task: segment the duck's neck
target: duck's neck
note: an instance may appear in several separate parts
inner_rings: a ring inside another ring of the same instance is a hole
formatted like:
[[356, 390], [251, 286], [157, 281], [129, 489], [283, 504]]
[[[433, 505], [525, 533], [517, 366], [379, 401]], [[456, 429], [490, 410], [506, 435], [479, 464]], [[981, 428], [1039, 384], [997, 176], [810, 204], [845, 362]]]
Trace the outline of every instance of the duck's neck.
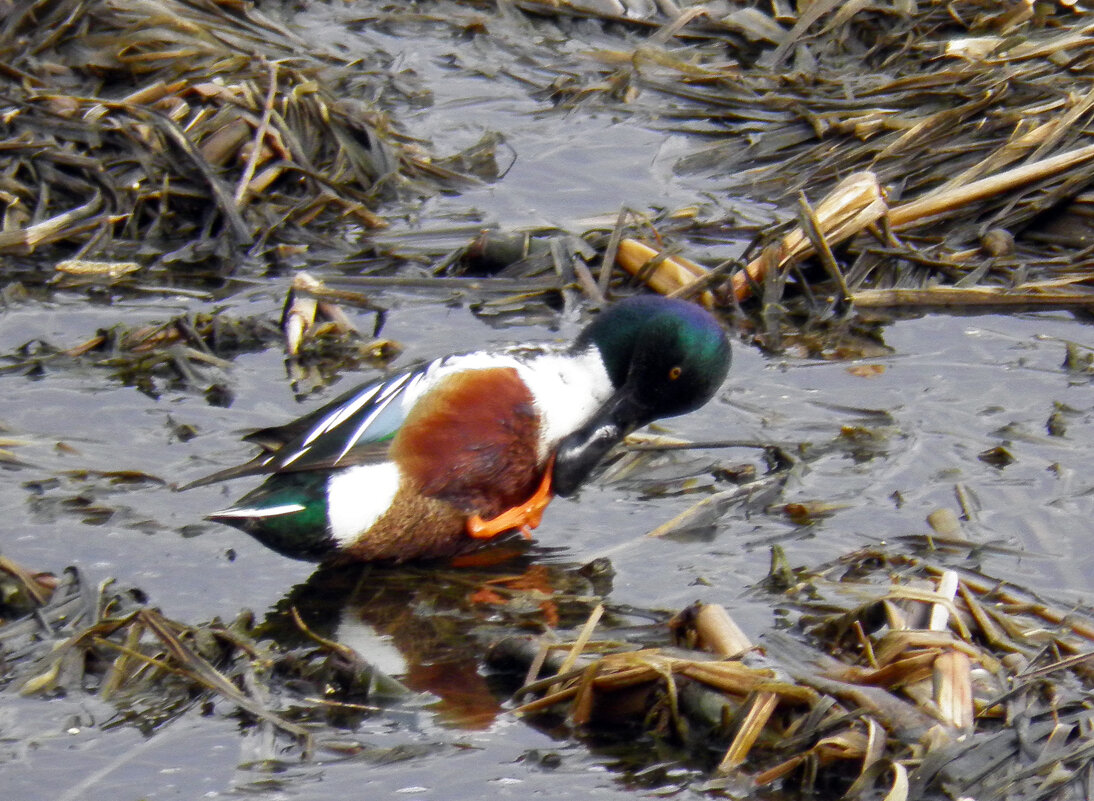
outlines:
[[614, 393], [615, 389], [597, 347], [590, 346], [580, 350], [546, 352], [536, 358], [522, 374], [522, 378], [531, 391], [540, 420], [541, 457], [545, 459], [561, 439], [585, 423], [600, 406]]

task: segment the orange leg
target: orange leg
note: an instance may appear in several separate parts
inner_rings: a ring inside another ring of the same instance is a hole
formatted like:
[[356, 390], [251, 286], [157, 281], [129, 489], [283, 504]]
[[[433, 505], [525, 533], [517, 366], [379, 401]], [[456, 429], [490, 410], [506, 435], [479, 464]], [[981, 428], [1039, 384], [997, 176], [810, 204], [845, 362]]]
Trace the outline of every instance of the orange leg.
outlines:
[[471, 515], [466, 524], [467, 533], [474, 539], [488, 539], [510, 530], [519, 528], [527, 539], [531, 538], [530, 530], [536, 528], [540, 523], [544, 510], [553, 497], [551, 489], [551, 479], [553, 467], [553, 455], [546, 466], [543, 478], [535, 493], [525, 502], [509, 509], [489, 520], [484, 520], [477, 514]]

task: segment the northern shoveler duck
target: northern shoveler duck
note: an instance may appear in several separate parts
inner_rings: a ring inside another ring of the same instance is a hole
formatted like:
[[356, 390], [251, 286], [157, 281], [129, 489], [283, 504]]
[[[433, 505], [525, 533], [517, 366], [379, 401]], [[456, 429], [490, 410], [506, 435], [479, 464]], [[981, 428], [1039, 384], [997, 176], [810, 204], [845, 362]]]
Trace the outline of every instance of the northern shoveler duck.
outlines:
[[400, 560], [456, 554], [506, 530], [535, 528], [552, 494], [571, 495], [611, 447], [631, 431], [656, 419], [696, 410], [713, 396], [729, 370], [731, 347], [714, 317], [693, 303], [643, 295], [607, 307], [570, 345], [519, 345], [496, 351], [448, 356], [361, 386], [288, 425], [257, 431], [245, 438], [264, 449], [253, 461], [194, 482], [193, 486], [249, 474], [273, 474], [233, 506], [208, 518], [239, 528], [283, 555], [310, 560]]

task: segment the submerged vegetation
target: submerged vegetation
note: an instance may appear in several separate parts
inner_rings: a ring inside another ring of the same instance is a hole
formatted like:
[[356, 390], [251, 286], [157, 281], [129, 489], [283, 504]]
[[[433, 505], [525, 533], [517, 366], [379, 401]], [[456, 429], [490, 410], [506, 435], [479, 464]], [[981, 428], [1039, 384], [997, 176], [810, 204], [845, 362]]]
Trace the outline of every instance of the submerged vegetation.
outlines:
[[[417, 137], [391, 110], [415, 88], [381, 54], [370, 60], [294, 33], [289, 5], [221, 0], [0, 0], [0, 266], [0, 310], [73, 292], [94, 302], [185, 297], [189, 311], [121, 321], [64, 343], [35, 340], [1, 356], [0, 374], [36, 378], [49, 371], [93, 366], [155, 398], [182, 387], [220, 408], [233, 402], [223, 371], [242, 353], [284, 348], [289, 378], [302, 396], [345, 369], [386, 364], [400, 346], [381, 337], [388, 291], [416, 291], [471, 302], [482, 317], [533, 316], [582, 298], [597, 305], [639, 284], [706, 303], [760, 347], [839, 359], [885, 352], [876, 324], [899, 309], [1090, 309], [1094, 304], [1094, 245], [1089, 224], [1094, 196], [1094, 24], [1076, 3], [910, 0], [654, 4], [627, 0], [365, 3], [343, 8], [350, 25], [404, 34], [423, 24], [445, 27], [460, 44], [497, 36], [514, 55], [493, 77], [518, 81], [559, 114], [607, 110], [692, 143], [672, 164], [674, 176], [716, 185], [720, 196], [690, 208], [633, 209], [627, 198], [604, 198], [606, 218], [571, 229], [499, 230], [416, 231], [377, 245], [373, 236], [418, 201], [503, 177], [504, 137], [487, 137], [461, 153]], [[126, 724], [152, 734], [192, 707], [226, 705], [245, 725], [270, 733], [285, 760], [370, 751], [345, 731], [387, 704], [421, 704], [415, 690], [435, 691], [450, 718], [469, 730], [514, 713], [556, 735], [655, 742], [663, 761], [634, 764], [633, 774], [717, 796], [809, 792], [867, 798], [1082, 798], [1091, 796], [1090, 668], [1094, 623], [1088, 610], [1050, 602], [968, 566], [980, 547], [939, 529], [935, 534], [805, 570], [780, 563], [750, 591], [779, 614], [779, 630], [748, 643], [720, 607], [661, 610], [612, 607], [609, 565], [431, 566], [415, 569], [316, 575], [258, 624], [245, 612], [233, 624], [173, 621], [147, 604], [142, 592], [90, 587], [82, 573], [35, 574], [0, 556], [0, 683], [8, 693], [96, 695], [115, 712], [104, 727]], [[772, 496], [820, 450], [760, 442], [768, 472], [719, 466], [709, 481], [650, 481], [649, 497], [697, 494], [703, 499], [651, 533], [658, 537]], [[334, 635], [333, 606], [379, 628], [413, 657], [412, 677], [397, 682]], [[115, 513], [96, 499], [96, 481], [171, 483], [156, 476], [120, 471], [59, 471], [50, 481], [80, 486], [60, 503], [92, 525]], [[580, 55], [583, 70], [550, 62], [539, 45], [593, 24], [618, 46]], [[218, 305], [291, 273], [280, 320]], [[634, 443], [609, 475], [642, 475], [644, 453], [690, 446], [661, 439]], [[867, 461], [875, 431], [848, 425], [828, 448]], [[832, 513], [832, 504], [782, 503], [779, 513], [801, 525]], [[1067, 342], [1065, 370], [1088, 381], [1090, 349]], [[31, 467], [15, 455], [27, 442], [14, 435], [0, 442], [4, 468]], [[1001, 470], [1014, 460], [1003, 444], [972, 456]], [[1074, 409], [1055, 408], [1048, 435], [1062, 437]], [[344, 307], [376, 316], [372, 332], [361, 332]], [[515, 671], [522, 677], [507, 707], [502, 687]], [[433, 669], [457, 676], [450, 686], [422, 678]], [[664, 764], [685, 765], [684, 780], [664, 779]], [[171, 437], [189, 440], [195, 431], [171, 421]], [[23, 485], [40, 496], [48, 480]]]

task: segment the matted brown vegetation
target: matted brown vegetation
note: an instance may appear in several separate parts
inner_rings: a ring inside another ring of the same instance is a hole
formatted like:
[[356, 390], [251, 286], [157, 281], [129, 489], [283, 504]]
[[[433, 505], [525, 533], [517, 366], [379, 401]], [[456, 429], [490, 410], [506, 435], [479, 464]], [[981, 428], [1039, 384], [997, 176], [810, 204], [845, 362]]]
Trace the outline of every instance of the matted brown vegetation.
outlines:
[[[689, 100], [705, 99], [730, 137], [689, 160], [699, 168], [738, 172], [738, 185], [752, 196], [782, 202], [801, 222], [769, 252], [758, 256], [725, 288], [742, 301], [770, 267], [785, 270], [808, 256], [817, 256], [837, 279], [826, 291], [858, 305], [1090, 305], [1091, 244], [1086, 221], [1089, 198], [1083, 193], [1094, 177], [1094, 140], [1091, 136], [1090, 23], [1064, 6], [1004, 10], [998, 3], [815, 3], [810, 10], [834, 12], [822, 21], [802, 19], [754, 64], [679, 76]], [[837, 264], [829, 248], [850, 241]]]
[[[826, 301], [852, 301], [861, 306], [1090, 306], [1091, 247], [1088, 188], [1094, 176], [1091, 22], [1070, 3], [963, 2], [814, 2], [800, 15], [785, 3], [692, 7], [672, 19], [654, 14], [641, 23], [664, 25], [649, 41], [629, 51], [596, 54], [608, 66], [598, 87], [569, 88], [558, 100], [563, 105], [587, 103], [597, 95], [625, 98], [630, 107], [674, 120], [677, 129], [705, 136], [711, 143], [677, 162], [678, 172], [719, 176], [719, 184], [754, 201], [776, 203], [792, 230], [784, 236], [757, 230], [758, 242], [775, 242], [766, 252], [750, 254], [730, 282], [718, 277], [739, 265], [724, 265], [711, 276], [694, 262], [671, 255], [687, 241], [686, 226], [669, 223], [659, 230], [670, 246], [646, 280], [660, 291], [693, 294], [714, 289], [704, 300], [741, 301], [764, 283], [766, 273], [794, 269], [805, 259], [817, 256], [827, 272], [807, 280]], [[658, 241], [622, 240], [618, 262], [638, 274], [663, 247]], [[613, 3], [524, 3], [520, 6], [546, 14], [575, 13], [602, 16]], [[781, 299], [782, 278], [767, 282], [765, 301]], [[725, 46], [721, 60], [711, 56], [714, 43]], [[617, 2], [620, 22], [633, 13]]]
[[[496, 669], [526, 674], [510, 711], [542, 725], [629, 739], [648, 738], [676, 750], [674, 759], [705, 767], [708, 777], [694, 788], [734, 794], [803, 786], [845, 797], [1078, 799], [1087, 797], [1093, 754], [1089, 739], [1094, 621], [1088, 610], [1054, 604], [1013, 584], [943, 562], [866, 548], [813, 570], [787, 570], [778, 559], [769, 577], [751, 590], [789, 612], [789, 630], [769, 631], [752, 643], [719, 605], [694, 605], [668, 621], [658, 611], [604, 608], [574, 573], [557, 572], [554, 590], [540, 565], [522, 577], [448, 572], [431, 588], [413, 571], [368, 574], [360, 613], [390, 632], [413, 654], [428, 624], [406, 608], [408, 586], [414, 604], [490, 608], [493, 623], [468, 621]], [[294, 632], [267, 621], [257, 629], [247, 614], [232, 623], [182, 624], [141, 603], [141, 594], [104, 585], [93, 589], [74, 568], [58, 579], [0, 559], [0, 642], [7, 668], [0, 683], [26, 694], [93, 693], [119, 710], [108, 726], [127, 723], [155, 731], [197, 704], [227, 704], [252, 725], [271, 727], [292, 738], [297, 756], [349, 747], [316, 724], [327, 714], [361, 713], [407, 698], [407, 690], [352, 649], [310, 630], [287, 598], [281, 614]], [[570, 625], [592, 606], [592, 614], [571, 640], [514, 634], [514, 629], [544, 626]], [[491, 719], [502, 710], [479, 701], [473, 709]], [[964, 548], [935, 539], [934, 544], [958, 557]], [[632, 622], [643, 617], [666, 622], [636, 628]]]
[[362, 101], [373, 78], [369, 68], [307, 43], [250, 4], [215, 0], [127, 0], [89, 3], [76, 0], [38, 0], [9, 9], [0, 34], [0, 189], [5, 208], [0, 255], [28, 255], [50, 245], [71, 258], [124, 262], [159, 260], [184, 264], [214, 257], [236, 259], [255, 247], [307, 239], [309, 224], [344, 220], [366, 229], [385, 224], [374, 211], [383, 193], [410, 186], [416, 177], [429, 176], [431, 185], [457, 176], [424, 158], [393, 133], [386, 118]]
[[[652, 32], [632, 49], [591, 54], [596, 67], [542, 87], [561, 108], [597, 102], [659, 121], [659, 125], [709, 140], [676, 164], [679, 174], [718, 175], [721, 187], [753, 202], [773, 204], [789, 230], [783, 234], [744, 218], [715, 223], [732, 240], [749, 233], [772, 246], [712, 272], [683, 258], [645, 278], [660, 291], [702, 295], [706, 303], [740, 301], [762, 285], [767, 303], [783, 299], [783, 274], [816, 255], [827, 271], [795, 282], [826, 303], [851, 301], [860, 306], [1085, 306], [1091, 303], [1087, 189], [1094, 175], [1091, 23], [1069, 3], [921, 2], [816, 2], [800, 15], [787, 4], [703, 5], [525, 2], [516, 5], [531, 14], [591, 16]], [[460, 177], [422, 155], [374, 105], [352, 99], [373, 96], [383, 71], [301, 40], [259, 9], [230, 0], [128, 0], [112, 3], [40, 0], [12, 10], [0, 38], [5, 217], [0, 254], [29, 254], [56, 243], [56, 257], [99, 260], [126, 270], [146, 261], [189, 262], [303, 240], [341, 220], [355, 233], [385, 224], [376, 207], [383, 193], [406, 186], [429, 191]], [[638, 273], [663, 246], [688, 250], [692, 234], [686, 214], [661, 221], [652, 251], [641, 244], [648, 226], [625, 227], [617, 262]], [[595, 282], [573, 251], [577, 282], [598, 301], [608, 286], [608, 271]], [[610, 258], [617, 245], [589, 236]]]
[[1093, 754], [1088, 735], [1094, 623], [1087, 611], [1058, 607], [1015, 586], [971, 571], [947, 569], [926, 560], [865, 549], [815, 571], [774, 572], [759, 591], [770, 594], [772, 603], [796, 612], [796, 633], [770, 631], [754, 647], [719, 606], [695, 606], [678, 615], [673, 627], [683, 647], [639, 647], [593, 639], [598, 612], [573, 642], [513, 638], [501, 641], [491, 654], [495, 664], [511, 669], [515, 663], [527, 671], [526, 683], [514, 696], [524, 704], [515, 711], [526, 716], [561, 715], [570, 727], [637, 731], [686, 745], [721, 777], [703, 785], [708, 791], [762, 788], [792, 778], [794, 785], [847, 798], [874, 798], [880, 784], [887, 799], [962, 798], [1078, 799], [1088, 797]]

